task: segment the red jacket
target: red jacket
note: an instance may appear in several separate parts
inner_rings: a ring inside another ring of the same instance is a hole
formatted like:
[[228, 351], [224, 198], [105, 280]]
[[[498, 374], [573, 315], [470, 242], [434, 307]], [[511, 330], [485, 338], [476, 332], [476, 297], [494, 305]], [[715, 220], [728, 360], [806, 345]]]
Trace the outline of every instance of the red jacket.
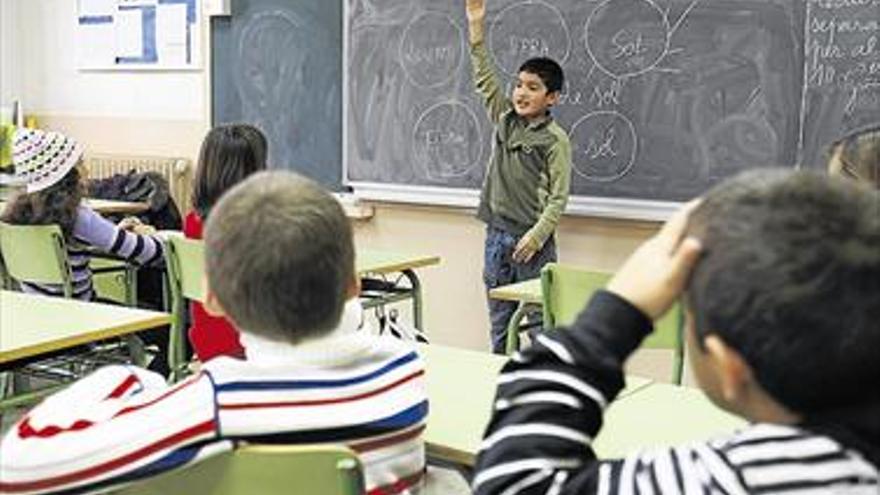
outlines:
[[[244, 359], [245, 351], [239, 340], [239, 331], [225, 318], [212, 316], [206, 312], [201, 303], [192, 302], [190, 306], [192, 325], [187, 334], [195, 352], [200, 361], [205, 362], [217, 356], [224, 355]], [[202, 220], [195, 211], [189, 211], [184, 220], [183, 230], [185, 237], [195, 239], [202, 239]]]

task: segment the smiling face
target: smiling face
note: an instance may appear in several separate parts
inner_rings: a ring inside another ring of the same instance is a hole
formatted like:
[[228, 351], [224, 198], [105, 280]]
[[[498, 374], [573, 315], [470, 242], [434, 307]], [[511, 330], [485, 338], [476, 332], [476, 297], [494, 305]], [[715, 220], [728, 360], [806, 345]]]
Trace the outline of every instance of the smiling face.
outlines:
[[549, 92], [541, 77], [537, 74], [525, 71], [520, 71], [517, 78], [516, 84], [513, 90], [512, 100], [516, 113], [527, 120], [532, 121], [542, 118], [546, 114], [548, 109], [558, 101], [559, 91]]

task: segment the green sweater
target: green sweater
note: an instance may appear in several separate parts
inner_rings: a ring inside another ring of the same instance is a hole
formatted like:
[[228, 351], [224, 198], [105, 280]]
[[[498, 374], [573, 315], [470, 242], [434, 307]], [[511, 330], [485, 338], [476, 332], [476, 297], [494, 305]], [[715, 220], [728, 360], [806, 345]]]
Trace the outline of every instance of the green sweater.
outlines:
[[567, 133], [548, 115], [546, 119], [530, 123], [516, 114], [498, 79], [484, 42], [471, 45], [471, 56], [477, 90], [484, 98], [485, 104], [495, 128], [492, 155], [482, 188], [477, 216], [488, 224], [519, 236], [527, 235], [535, 239], [541, 246], [553, 234], [568, 200], [571, 170], [571, 146]]

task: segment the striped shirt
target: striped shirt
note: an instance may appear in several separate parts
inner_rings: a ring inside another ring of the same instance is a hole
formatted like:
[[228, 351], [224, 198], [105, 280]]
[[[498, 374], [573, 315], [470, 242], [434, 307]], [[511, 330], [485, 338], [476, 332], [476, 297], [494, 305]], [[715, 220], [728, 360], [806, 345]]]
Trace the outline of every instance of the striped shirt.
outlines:
[[530, 348], [514, 356], [502, 371], [492, 418], [478, 457], [473, 483], [475, 495], [574, 494], [813, 494], [878, 495], [878, 468], [851, 447], [807, 427], [757, 423], [723, 438], [670, 448], [649, 449], [619, 460], [598, 460], [590, 444], [601, 429], [603, 410], [624, 386], [623, 363], [651, 330], [651, 322], [626, 301], [608, 292], [598, 292], [572, 328], [544, 333]]
[[344, 443], [358, 453], [364, 465], [369, 495], [414, 494], [421, 492], [425, 468], [422, 434], [428, 409], [422, 360], [402, 341], [357, 332], [361, 310], [356, 300], [349, 302], [339, 326], [331, 335], [292, 346], [266, 341], [242, 331], [249, 361], [219, 357], [205, 364], [200, 373], [170, 388], [160, 376], [139, 368], [118, 366], [104, 368], [41, 403], [14, 425], [0, 443], [0, 493], [90, 493], [188, 465], [233, 447], [239, 439], [257, 443]]
[[[153, 263], [163, 258], [163, 246], [161, 241], [151, 236], [141, 235], [123, 230], [88, 207], [79, 206], [73, 230], [73, 239], [67, 241], [67, 252], [72, 274], [73, 298], [88, 300], [94, 299], [92, 273], [89, 264], [95, 250], [136, 264], [145, 265]], [[58, 296], [63, 296], [62, 286], [55, 284], [41, 284], [21, 282], [24, 292]]]

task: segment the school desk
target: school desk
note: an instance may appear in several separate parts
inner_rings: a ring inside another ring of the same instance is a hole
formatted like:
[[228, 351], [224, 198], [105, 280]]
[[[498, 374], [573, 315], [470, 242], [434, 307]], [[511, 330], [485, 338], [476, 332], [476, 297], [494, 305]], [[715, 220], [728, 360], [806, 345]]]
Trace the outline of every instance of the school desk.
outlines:
[[604, 425], [594, 443], [595, 450], [603, 457], [620, 457], [648, 446], [669, 446], [687, 442], [704, 440], [733, 431], [746, 425], [746, 421], [716, 407], [699, 389], [663, 383], [654, 382], [634, 393], [613, 402], [606, 411]]
[[[412, 300], [414, 326], [420, 330], [424, 330], [422, 312], [423, 300], [421, 290], [421, 283], [414, 269], [440, 264], [439, 256], [407, 254], [381, 250], [365, 249], [358, 248], [356, 252], [356, 268], [360, 277], [369, 279], [376, 283], [375, 297], [362, 298], [364, 308], [367, 309], [408, 299]], [[394, 278], [388, 277], [399, 272], [405, 280], [405, 284], [399, 276]]]
[[[125, 335], [170, 323], [170, 315], [165, 313], [77, 300], [20, 293], [0, 290], [0, 370], [10, 370], [15, 368], [17, 363], [79, 345]], [[0, 409], [11, 406], [13, 402], [25, 402], [21, 396], [3, 400], [4, 386], [0, 386]], [[1, 379], [0, 385], [5, 385]]]
[[518, 307], [512, 315], [508, 323], [505, 349], [508, 356], [519, 348], [519, 334], [523, 329], [520, 323], [529, 311], [541, 311], [543, 303], [542, 286], [540, 277], [494, 288], [489, 291], [489, 297], [498, 300], [510, 301], [518, 303]]
[[[429, 404], [428, 424], [424, 435], [428, 455], [434, 458], [466, 466], [473, 466], [482, 437], [491, 415], [499, 371], [508, 358], [505, 356], [432, 344], [418, 346], [418, 351], [425, 361]], [[626, 397], [651, 384], [651, 379], [627, 375], [625, 388], [618, 397]]]
[[[91, 198], [84, 198], [83, 203], [95, 211], [101, 214], [135, 214], [143, 212], [149, 209], [149, 204], [144, 202], [135, 202], [111, 200]], [[0, 212], [5, 208], [5, 201], [0, 201]]]

